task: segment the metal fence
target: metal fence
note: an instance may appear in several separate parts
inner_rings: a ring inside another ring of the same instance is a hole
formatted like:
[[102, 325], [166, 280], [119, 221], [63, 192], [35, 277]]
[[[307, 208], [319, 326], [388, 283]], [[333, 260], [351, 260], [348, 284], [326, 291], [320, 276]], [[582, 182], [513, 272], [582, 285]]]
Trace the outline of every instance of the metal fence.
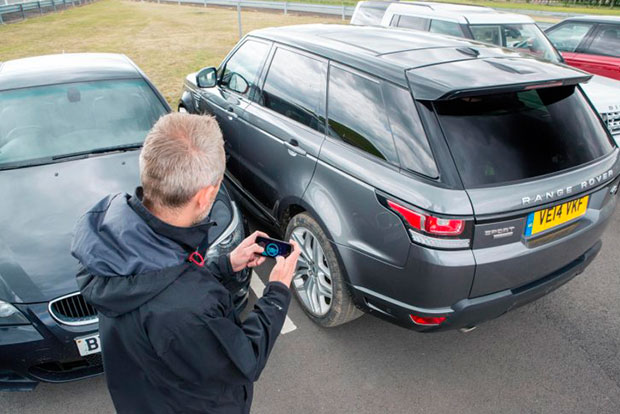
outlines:
[[296, 12], [314, 14], [332, 15], [341, 16], [343, 20], [351, 17], [356, 6], [313, 3], [302, 3], [282, 1], [243, 0], [148, 0], [159, 3], [188, 4], [207, 6], [211, 5], [218, 6], [247, 8], [250, 9], [259, 9], [280, 10], [285, 14], [289, 12]]
[[5, 21], [23, 19], [30, 15], [36, 15], [68, 8], [94, 2], [96, 0], [41, 0], [39, 1], [26, 1], [19, 3], [0, 5], [0, 24], [4, 24]]

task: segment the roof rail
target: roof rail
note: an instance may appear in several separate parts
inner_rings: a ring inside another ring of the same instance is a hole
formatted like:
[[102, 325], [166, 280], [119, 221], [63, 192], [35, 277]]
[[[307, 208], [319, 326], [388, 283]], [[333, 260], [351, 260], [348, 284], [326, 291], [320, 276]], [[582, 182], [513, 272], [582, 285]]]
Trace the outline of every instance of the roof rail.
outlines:
[[417, 6], [426, 7], [432, 9], [430, 10], [434, 10], [434, 9], [431, 4], [427, 4], [424, 2], [413, 2], [405, 1], [400, 3], [401, 4], [405, 4]]

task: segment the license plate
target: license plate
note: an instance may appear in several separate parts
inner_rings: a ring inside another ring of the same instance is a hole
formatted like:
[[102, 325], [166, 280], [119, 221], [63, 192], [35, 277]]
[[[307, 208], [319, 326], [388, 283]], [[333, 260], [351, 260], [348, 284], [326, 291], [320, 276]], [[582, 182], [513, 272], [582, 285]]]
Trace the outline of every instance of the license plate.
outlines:
[[534, 212], [528, 215], [525, 236], [531, 236], [548, 230], [574, 220], [584, 215], [588, 207], [589, 196], [585, 196], [556, 206]]
[[99, 334], [95, 334], [93, 335], [87, 336], [75, 339], [76, 344], [79, 352], [81, 356], [84, 356], [92, 354], [101, 352], [101, 350]]

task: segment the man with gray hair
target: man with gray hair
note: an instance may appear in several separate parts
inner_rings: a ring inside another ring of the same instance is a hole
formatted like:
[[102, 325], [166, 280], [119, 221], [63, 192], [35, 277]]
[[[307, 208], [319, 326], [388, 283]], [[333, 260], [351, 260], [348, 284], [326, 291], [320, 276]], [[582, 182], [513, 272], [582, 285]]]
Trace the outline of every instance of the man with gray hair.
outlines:
[[263, 295], [245, 321], [241, 322], [235, 311], [230, 294], [222, 283], [234, 273], [263, 263], [262, 248], [255, 242], [257, 235], [269, 237], [260, 231], [252, 234], [230, 253], [209, 264], [191, 258], [205, 255], [209, 228], [213, 225], [207, 218], [220, 186], [225, 168], [225, 155], [221, 131], [213, 117], [174, 113], [160, 118], [146, 138], [140, 157], [141, 185], [133, 195], [117, 194], [104, 198], [78, 221], [72, 245], [72, 253], [83, 266], [77, 277], [82, 294], [98, 311], [100, 339], [108, 387], [117, 413], [248, 413], [251, 405], [253, 384], [261, 373], [282, 327], [290, 301], [289, 288], [299, 254], [299, 247], [293, 242], [293, 251], [288, 258], [278, 257]]

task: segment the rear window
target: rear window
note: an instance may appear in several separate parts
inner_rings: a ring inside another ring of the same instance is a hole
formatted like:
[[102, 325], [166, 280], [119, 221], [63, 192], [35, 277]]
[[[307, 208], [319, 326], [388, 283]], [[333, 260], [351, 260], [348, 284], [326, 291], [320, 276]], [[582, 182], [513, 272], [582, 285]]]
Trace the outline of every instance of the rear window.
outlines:
[[436, 111], [464, 184], [468, 188], [528, 179], [565, 170], [589, 162], [609, 153], [613, 147], [603, 127], [579, 90], [574, 85], [464, 98], [434, 103]]
[[350, 24], [355, 25], [380, 25], [382, 19], [389, 3], [386, 3], [384, 8], [381, 4], [381, 6], [368, 5], [360, 4], [351, 19]]
[[[418, 30], [426, 30], [428, 19], [423, 18], [414, 16], [409, 16], [403, 15], [398, 19], [397, 26], [400, 27]], [[399, 16], [395, 16], [395, 18], [397, 17]]]

